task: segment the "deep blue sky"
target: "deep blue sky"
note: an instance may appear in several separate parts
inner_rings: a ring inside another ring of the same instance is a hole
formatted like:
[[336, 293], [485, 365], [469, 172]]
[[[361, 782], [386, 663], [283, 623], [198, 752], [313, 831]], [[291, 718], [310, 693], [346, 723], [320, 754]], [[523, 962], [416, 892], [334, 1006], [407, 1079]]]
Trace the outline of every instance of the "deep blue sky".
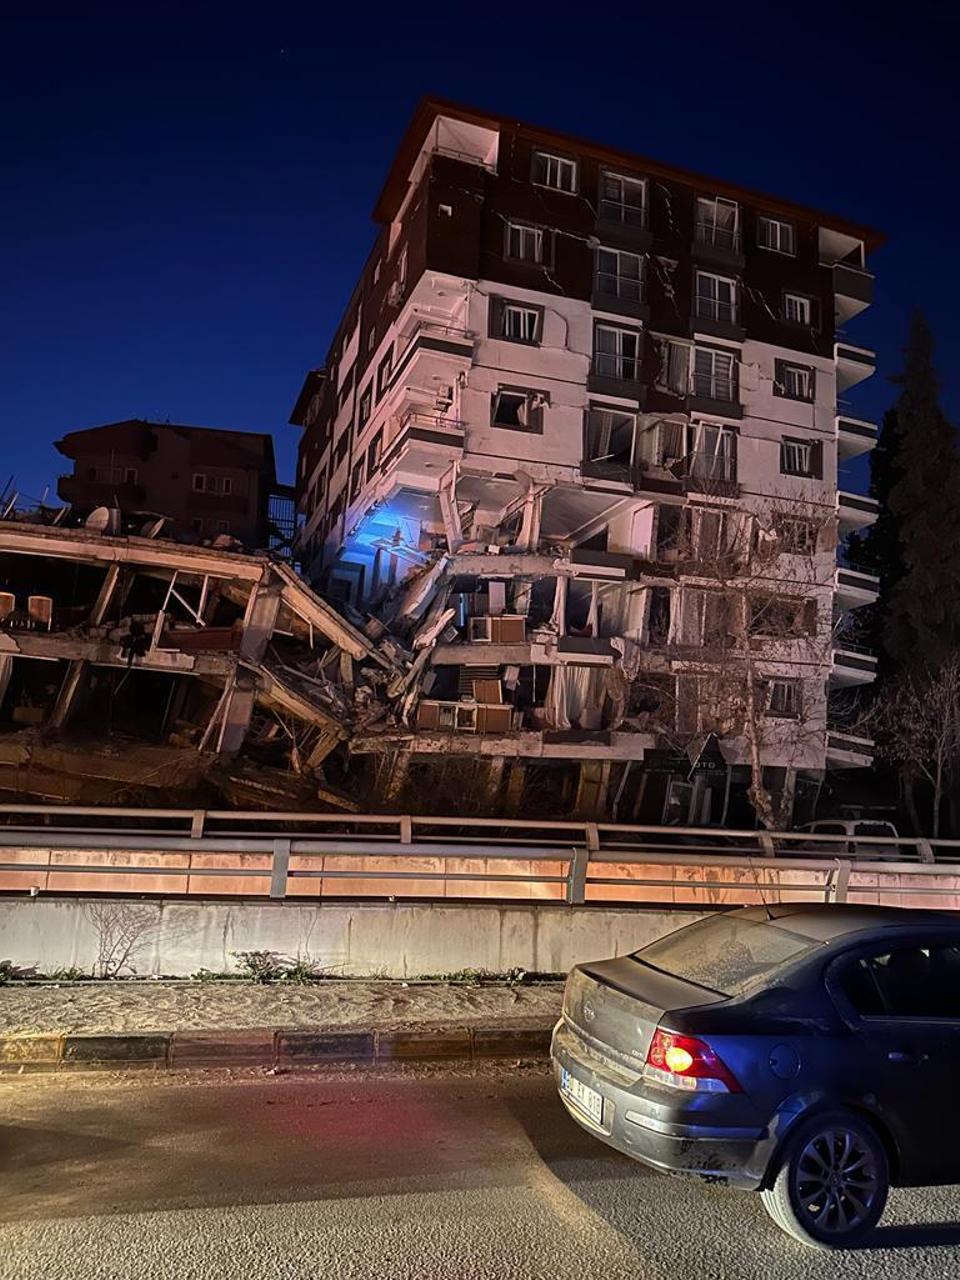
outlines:
[[878, 225], [890, 241], [875, 257], [878, 304], [850, 326], [850, 338], [878, 350], [879, 373], [853, 393], [861, 417], [879, 413], [889, 403], [909, 309], [922, 305], [935, 329], [947, 411], [960, 418], [960, 272], [958, 266], [957, 94], [955, 72], [960, 20], [926, 2], [897, 7], [893, 21], [876, 4], [594, 5], [474, 5], [334, 6], [167, 4], [69, 5], [74, 17], [39, 1], [0, 4], [0, 489], [13, 471], [23, 491], [36, 495], [64, 468], [51, 443], [65, 431], [132, 416], [275, 432], [283, 477], [292, 480], [297, 431], [285, 423], [306, 369], [319, 363], [373, 236], [369, 214], [397, 142], [420, 95], [436, 93], [607, 142]]

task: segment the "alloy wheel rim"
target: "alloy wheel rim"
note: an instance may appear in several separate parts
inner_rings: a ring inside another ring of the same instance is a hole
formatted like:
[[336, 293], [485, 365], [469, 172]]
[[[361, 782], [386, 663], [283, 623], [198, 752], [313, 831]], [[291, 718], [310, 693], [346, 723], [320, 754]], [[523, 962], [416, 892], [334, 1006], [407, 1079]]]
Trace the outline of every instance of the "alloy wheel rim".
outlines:
[[809, 1140], [802, 1149], [796, 1163], [794, 1179], [797, 1203], [804, 1220], [817, 1231], [834, 1234], [846, 1234], [859, 1228], [869, 1217], [879, 1190], [879, 1177], [875, 1158], [869, 1147], [855, 1131], [838, 1127], [822, 1131]]

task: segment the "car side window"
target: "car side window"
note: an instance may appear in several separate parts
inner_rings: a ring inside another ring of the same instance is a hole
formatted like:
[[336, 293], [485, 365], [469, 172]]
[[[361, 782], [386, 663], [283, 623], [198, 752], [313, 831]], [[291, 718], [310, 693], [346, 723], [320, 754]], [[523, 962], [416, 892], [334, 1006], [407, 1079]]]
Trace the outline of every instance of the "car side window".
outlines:
[[946, 946], [926, 947], [910, 946], [860, 958], [851, 962], [842, 974], [841, 985], [846, 997], [862, 1017], [940, 1018], [960, 1019], [960, 947]]

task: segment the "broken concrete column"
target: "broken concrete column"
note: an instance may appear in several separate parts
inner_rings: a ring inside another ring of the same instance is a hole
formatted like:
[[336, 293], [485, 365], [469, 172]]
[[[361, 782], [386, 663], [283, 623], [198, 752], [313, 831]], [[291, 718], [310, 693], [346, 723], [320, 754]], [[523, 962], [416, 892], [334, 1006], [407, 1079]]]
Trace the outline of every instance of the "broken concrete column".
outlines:
[[386, 771], [382, 791], [382, 796], [384, 803], [395, 804], [399, 799], [406, 785], [411, 761], [411, 753], [405, 750], [397, 750], [387, 757], [385, 764]]
[[[69, 664], [48, 722], [51, 727], [59, 729], [65, 727], [71, 718], [86, 682], [89, 664], [83, 659], [73, 659]], [[120, 567], [117, 563], [108, 567], [89, 618], [90, 626], [100, 626], [107, 614], [119, 581]]]

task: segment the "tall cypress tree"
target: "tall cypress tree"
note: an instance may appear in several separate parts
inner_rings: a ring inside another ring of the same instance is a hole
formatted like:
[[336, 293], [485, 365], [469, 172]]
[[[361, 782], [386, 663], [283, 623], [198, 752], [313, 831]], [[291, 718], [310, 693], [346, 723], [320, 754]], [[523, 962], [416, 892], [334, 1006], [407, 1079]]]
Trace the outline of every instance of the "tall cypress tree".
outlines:
[[960, 645], [960, 468], [954, 430], [940, 407], [938, 383], [933, 362], [933, 337], [924, 317], [918, 312], [912, 318], [897, 404], [884, 423], [885, 446], [873, 472], [875, 494], [887, 508], [870, 540], [881, 580], [881, 639], [888, 670], [935, 671]]

